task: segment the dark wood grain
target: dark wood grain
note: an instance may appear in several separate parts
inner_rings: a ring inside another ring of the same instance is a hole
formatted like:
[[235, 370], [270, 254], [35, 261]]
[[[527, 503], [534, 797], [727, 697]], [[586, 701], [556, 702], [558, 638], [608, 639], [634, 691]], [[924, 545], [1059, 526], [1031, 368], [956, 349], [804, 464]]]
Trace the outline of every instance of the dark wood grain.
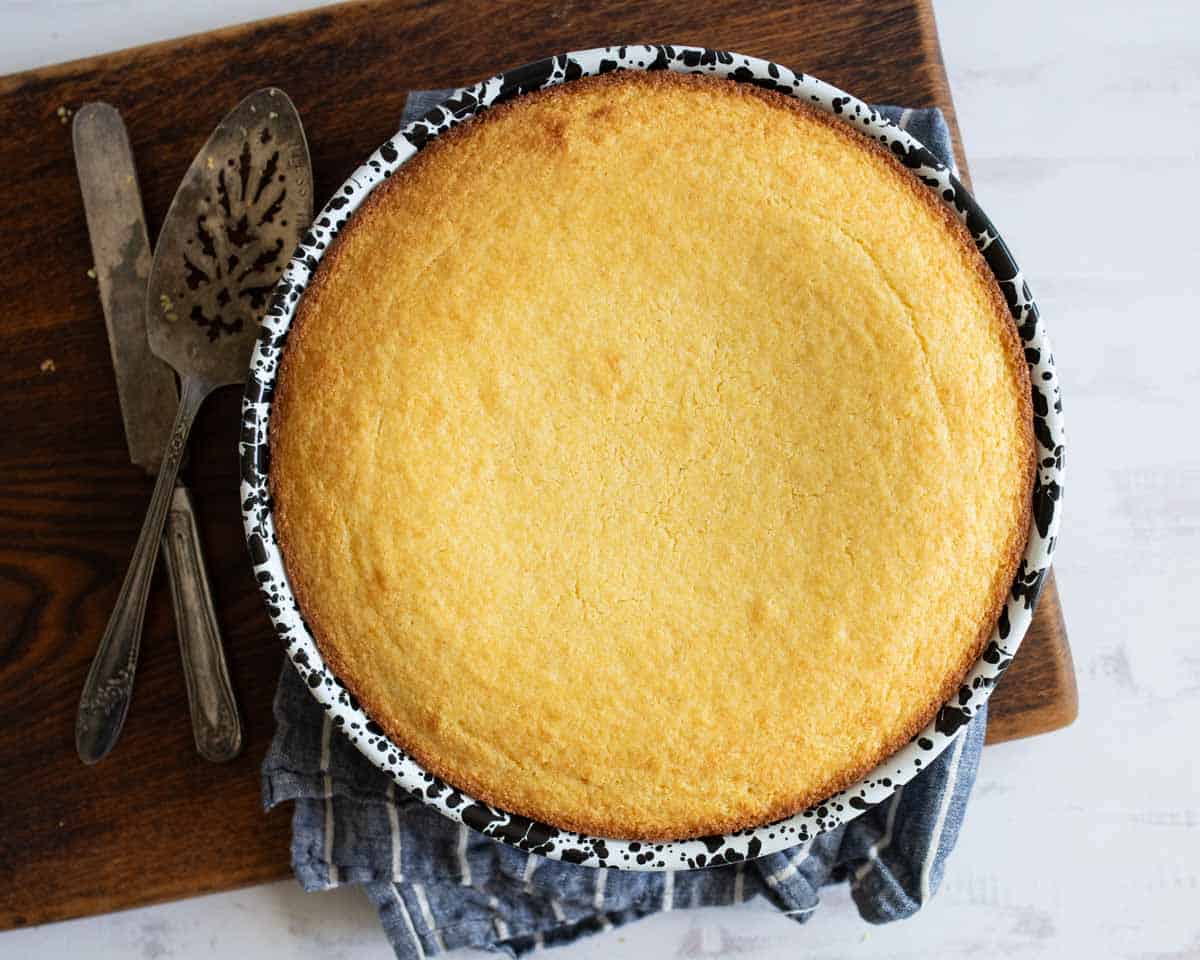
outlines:
[[[456, 85], [553, 52], [621, 41], [676, 41], [726, 47], [796, 65], [874, 101], [952, 107], [927, 0], [744, 5], [678, 0], [635, 6], [550, 0], [505, 4], [406, 1], [334, 7], [99, 57], [0, 79], [0, 304], [0, 620], [0, 866], [0, 928], [56, 920], [283, 877], [288, 866], [288, 813], [261, 813], [257, 772], [272, 730], [270, 703], [282, 658], [249, 574], [240, 528], [236, 460], [238, 393], [226, 390], [208, 402], [194, 429], [192, 479], [222, 628], [246, 724], [246, 752], [229, 766], [207, 764], [195, 755], [167, 592], [159, 582], [151, 599], [138, 682], [123, 739], [111, 756], [95, 768], [83, 768], [73, 752], [73, 721], [81, 683], [119, 586], [150, 492], [149, 480], [128, 462], [97, 290], [87, 275], [90, 259], [69, 134], [55, 111], [103, 98], [122, 110], [133, 141], [152, 237], [192, 156], [227, 109], [256, 87], [277, 83], [292, 96], [309, 130], [319, 198], [327, 196], [367, 152], [393, 132], [408, 88]], [[1074, 681], [1055, 588], [1050, 582], [1031, 635], [992, 701], [992, 739], [1024, 736], [1069, 722], [1074, 714]]]

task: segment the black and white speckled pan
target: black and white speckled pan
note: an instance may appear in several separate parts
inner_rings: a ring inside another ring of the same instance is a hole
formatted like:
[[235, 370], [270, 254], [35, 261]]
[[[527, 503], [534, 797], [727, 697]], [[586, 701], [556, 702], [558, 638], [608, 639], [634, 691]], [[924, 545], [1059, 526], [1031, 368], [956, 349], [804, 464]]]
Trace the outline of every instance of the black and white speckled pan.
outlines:
[[[851, 819], [904, 784], [947, 747], [988, 696], [1015, 653], [1026, 630], [1054, 550], [1061, 509], [1064, 438], [1059, 386], [1047, 335], [1023, 276], [997, 231], [959, 181], [919, 142], [861, 101], [817, 79], [754, 57], [693, 47], [660, 45], [608, 47], [556, 56], [499, 75], [454, 93], [443, 105], [405, 127], [367, 159], [323, 209], [286, 268], [264, 321], [247, 380], [240, 446], [244, 521], [250, 556], [271, 617], [291, 659], [339, 730], [398, 784], [446, 816], [529, 852], [590, 866], [642, 870], [703, 867], [764, 855], [797, 843]], [[718, 837], [659, 843], [613, 840], [568, 832], [490, 807], [432, 776], [388, 739], [324, 663], [293, 596], [276, 538], [268, 488], [269, 450], [268, 427], [277, 370], [298, 301], [328, 245], [373, 189], [431, 140], [491, 105], [535, 90], [614, 70], [665, 70], [721, 76], [775, 90], [825, 110], [885, 145], [966, 224], [1002, 289], [1020, 333], [1031, 375], [1038, 465], [1029, 542], [1005, 607], [984, 653], [959, 690], [924, 731], [859, 782], [811, 808], [777, 823]]]

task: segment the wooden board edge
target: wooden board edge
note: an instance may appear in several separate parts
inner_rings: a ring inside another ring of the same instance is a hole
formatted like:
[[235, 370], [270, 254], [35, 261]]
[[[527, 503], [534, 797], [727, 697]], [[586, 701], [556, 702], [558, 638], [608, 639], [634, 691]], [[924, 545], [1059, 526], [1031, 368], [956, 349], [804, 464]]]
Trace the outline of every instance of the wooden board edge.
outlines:
[[164, 38], [160, 40], [112, 51], [103, 51], [83, 57], [0, 76], [0, 98], [30, 85], [47, 84], [91, 72], [97, 60], [103, 60], [115, 67], [152, 55], [161, 50], [192, 44], [236, 44], [239, 39], [261, 31], [284, 29], [316, 17], [336, 15], [343, 8], [381, 6], [389, 0], [336, 0], [336, 1], [275, 16], [243, 21], [210, 30]]
[[20, 911], [5, 906], [0, 908], [0, 933], [54, 923], [114, 913], [202, 896], [227, 892], [279, 881], [292, 877], [291, 867], [285, 858], [276, 863], [263, 864], [258, 868], [209, 883], [189, 883], [182, 879], [163, 884], [144, 894], [131, 895], [127, 892], [98, 892], [93, 896], [82, 896], [43, 905], [36, 911]]
[[[1015, 697], [1009, 700], [1007, 713], [990, 715], [986, 743], [990, 745], [1049, 733], [1071, 725], [1078, 717], [1078, 688], [1070, 645], [1054, 574], [1051, 569], [1038, 605], [1038, 614], [1048, 622], [1048, 630], [1054, 637], [1054, 642], [1040, 644], [1044, 655], [1037, 665], [1038, 670], [1049, 676], [1051, 685], [1059, 692], [1053, 700], [1021, 707]], [[996, 695], [1004, 689], [1002, 679]], [[1014, 658], [1014, 666], [1020, 668]]]
[[957, 120], [957, 114], [941, 47], [932, 0], [915, 0], [917, 18], [926, 68], [933, 72], [934, 85], [939, 91], [937, 106], [942, 110], [951, 133], [951, 143], [960, 178], [967, 188], [971, 189], [970, 175], [961, 133]]
[[[1056, 698], [1022, 709], [1012, 709], [1013, 701], [1006, 696], [1007, 712], [990, 714], [986, 741], [988, 745], [1045, 734], [1070, 725], [1078, 716], [1078, 688], [1067, 631], [1052, 569], [1037, 609], [1038, 618], [1047, 618], [1052, 641], [1037, 644], [1038, 650], [1046, 655], [1047, 662], [1043, 671], [1050, 679], [1050, 686], [1059, 692]], [[972, 186], [966, 155], [940, 41], [932, 0], [915, 0], [925, 64], [933, 73], [932, 84], [938, 91], [938, 104], [946, 118], [960, 178], [969, 191]], [[1005, 697], [1001, 685], [995, 695]], [[1031, 648], [1024, 648], [1025, 655], [1030, 656]]]

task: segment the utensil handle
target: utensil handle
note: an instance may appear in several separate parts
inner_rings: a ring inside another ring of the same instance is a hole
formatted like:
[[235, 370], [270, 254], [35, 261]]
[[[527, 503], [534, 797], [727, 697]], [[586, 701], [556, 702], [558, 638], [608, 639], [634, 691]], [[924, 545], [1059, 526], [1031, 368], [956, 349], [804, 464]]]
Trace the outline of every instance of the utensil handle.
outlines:
[[167, 516], [163, 548], [168, 571], [195, 742], [198, 753], [211, 762], [223, 762], [233, 759], [240, 751], [242, 743], [241, 723], [231, 684], [203, 557], [192, 498], [186, 486], [180, 483], [175, 486]]
[[76, 722], [76, 747], [81, 760], [88, 764], [98, 762], [112, 749], [120, 735], [131, 696], [146, 604], [167, 510], [194, 417], [211, 386], [189, 377], [184, 379], [179, 408], [165, 450], [158, 477], [134, 552], [114, 608], [85, 681]]

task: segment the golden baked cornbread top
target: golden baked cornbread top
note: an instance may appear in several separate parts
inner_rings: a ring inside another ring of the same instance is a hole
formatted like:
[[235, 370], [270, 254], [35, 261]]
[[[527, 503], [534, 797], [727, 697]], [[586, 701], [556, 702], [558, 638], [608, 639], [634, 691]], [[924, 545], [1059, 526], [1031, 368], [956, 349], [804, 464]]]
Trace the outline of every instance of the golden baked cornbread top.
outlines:
[[392, 739], [442, 778], [495, 805], [560, 826], [608, 836], [659, 839], [723, 832], [787, 815], [853, 781], [916, 733], [955, 688], [992, 630], [1026, 538], [1033, 450], [1026, 365], [998, 289], [963, 228], [892, 157], [846, 127], [787, 98], [728, 82], [661, 74], [618, 74], [569, 84], [504, 104], [438, 138], [370, 197], [324, 258], [297, 313], [280, 374], [272, 421], [272, 495], [289, 579], [325, 659]]

